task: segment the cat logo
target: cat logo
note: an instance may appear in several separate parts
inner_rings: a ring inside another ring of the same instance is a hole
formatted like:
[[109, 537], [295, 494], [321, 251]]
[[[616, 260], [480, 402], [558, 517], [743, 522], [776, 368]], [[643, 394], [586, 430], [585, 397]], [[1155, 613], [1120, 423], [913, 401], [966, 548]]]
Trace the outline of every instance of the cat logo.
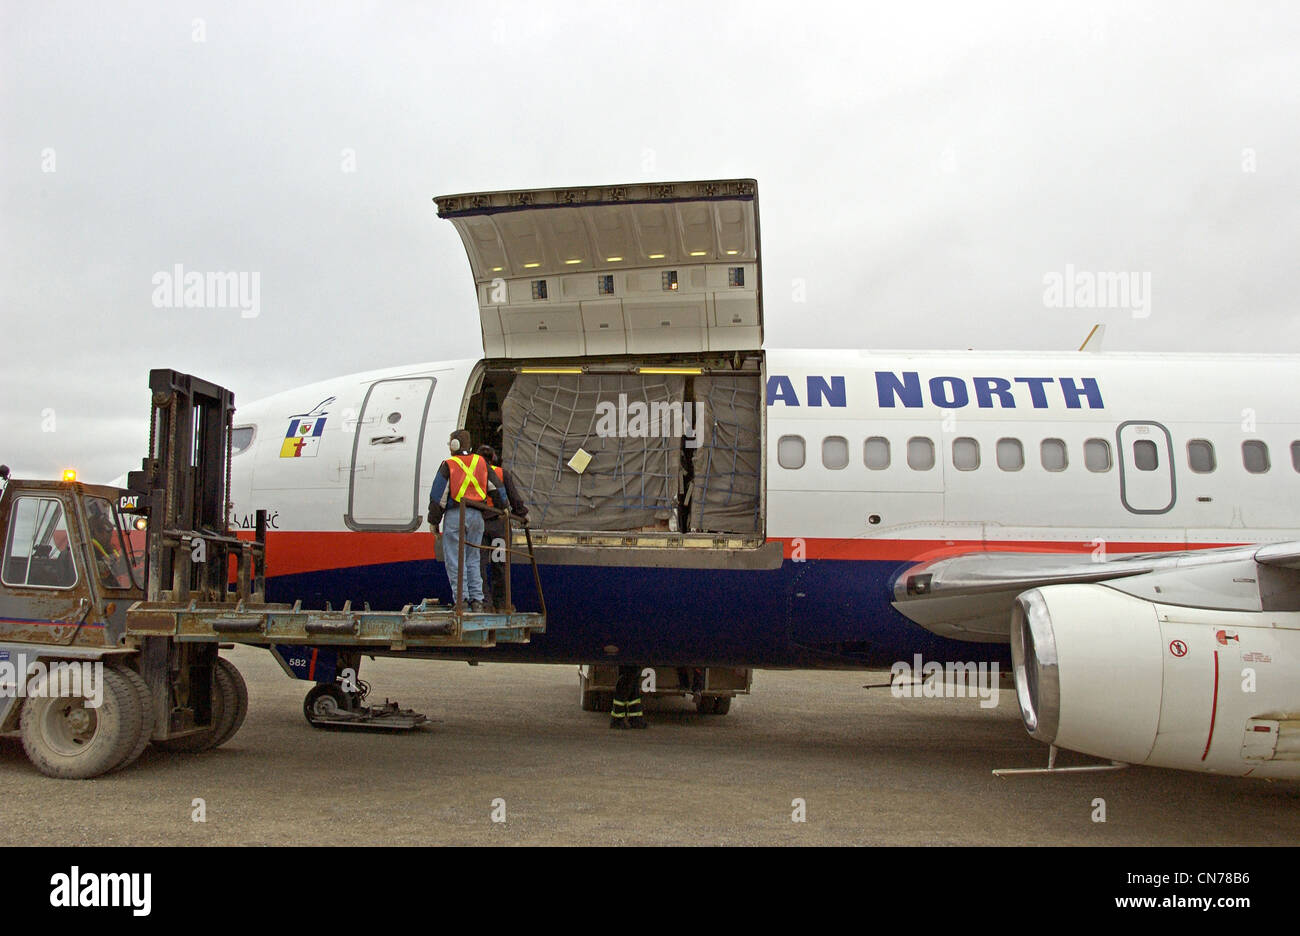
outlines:
[[139, 495], [122, 495], [119, 501], [119, 509], [123, 511], [134, 511], [138, 509], [138, 503]]

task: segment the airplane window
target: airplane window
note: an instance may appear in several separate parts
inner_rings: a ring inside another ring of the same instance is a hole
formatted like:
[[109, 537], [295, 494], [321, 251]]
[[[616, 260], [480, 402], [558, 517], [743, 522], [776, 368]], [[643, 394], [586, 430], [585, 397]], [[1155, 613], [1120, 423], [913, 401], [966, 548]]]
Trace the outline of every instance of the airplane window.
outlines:
[[1215, 471], [1216, 463], [1214, 449], [1211, 442], [1197, 439], [1189, 441], [1187, 446], [1189, 467], [1194, 473], [1209, 473]]
[[889, 468], [891, 460], [890, 444], [887, 438], [881, 437], [870, 437], [864, 442], [864, 460], [867, 468], [874, 470], [881, 470]]
[[908, 440], [907, 460], [909, 467], [915, 470], [927, 471], [933, 469], [935, 462], [935, 453], [933, 441], [926, 437], [913, 437]]
[[976, 439], [968, 437], [963, 437], [953, 440], [952, 451], [953, 464], [958, 470], [969, 471], [977, 469], [980, 463], [979, 445]]
[[1300, 441], [1291, 443], [1291, 451], [1293, 467], [1297, 472], [1300, 472]]
[[255, 435], [255, 427], [251, 426], [242, 426], [238, 427], [233, 427], [231, 433], [231, 446], [232, 456], [241, 453], [249, 448]]
[[1270, 460], [1267, 445], [1261, 440], [1250, 440], [1242, 443], [1243, 461], [1247, 471], [1251, 473], [1266, 473], [1270, 467]]
[[1085, 441], [1084, 449], [1085, 455], [1085, 467], [1092, 472], [1105, 472], [1111, 469], [1112, 463], [1109, 443], [1104, 439], [1092, 438]]
[[1155, 471], [1158, 467], [1158, 452], [1155, 442], [1148, 440], [1136, 440], [1133, 445], [1134, 466], [1141, 471]]
[[781, 436], [778, 443], [778, 463], [780, 467], [792, 470], [802, 468], [806, 460], [805, 441], [802, 436], [794, 435]]
[[1013, 438], [1002, 438], [997, 441], [997, 462], [1000, 469], [1008, 471], [1018, 471], [1024, 467], [1024, 457], [1023, 446], [1020, 440]]
[[824, 467], [831, 469], [842, 469], [846, 467], [849, 460], [848, 443], [846, 438], [837, 436], [823, 438], [822, 449], [822, 459]]
[[1046, 471], [1057, 472], [1064, 471], [1068, 465], [1067, 451], [1065, 442], [1057, 437], [1042, 440], [1040, 447], [1040, 457], [1042, 466]]

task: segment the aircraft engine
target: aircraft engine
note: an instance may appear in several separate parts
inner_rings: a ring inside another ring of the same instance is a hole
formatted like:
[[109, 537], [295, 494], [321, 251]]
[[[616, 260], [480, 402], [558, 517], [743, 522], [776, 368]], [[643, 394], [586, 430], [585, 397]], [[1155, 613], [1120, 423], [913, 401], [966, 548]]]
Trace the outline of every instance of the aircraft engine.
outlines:
[[1157, 604], [1101, 584], [1069, 584], [1030, 589], [1017, 596], [1011, 623], [1014, 676], [1022, 717], [1031, 736], [1046, 743], [1116, 761], [1191, 770], [1268, 777], [1300, 777], [1300, 614], [1293, 612], [1238, 612]]

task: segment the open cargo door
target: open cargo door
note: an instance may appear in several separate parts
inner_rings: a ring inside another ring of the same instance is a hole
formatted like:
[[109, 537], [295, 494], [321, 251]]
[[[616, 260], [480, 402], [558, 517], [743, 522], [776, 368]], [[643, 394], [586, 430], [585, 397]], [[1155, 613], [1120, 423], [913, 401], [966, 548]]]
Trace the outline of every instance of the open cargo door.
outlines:
[[465, 243], [477, 291], [484, 351], [487, 358], [539, 358], [760, 350], [762, 343], [761, 275], [757, 191], [754, 179], [492, 192], [435, 198], [439, 216], [451, 220]]

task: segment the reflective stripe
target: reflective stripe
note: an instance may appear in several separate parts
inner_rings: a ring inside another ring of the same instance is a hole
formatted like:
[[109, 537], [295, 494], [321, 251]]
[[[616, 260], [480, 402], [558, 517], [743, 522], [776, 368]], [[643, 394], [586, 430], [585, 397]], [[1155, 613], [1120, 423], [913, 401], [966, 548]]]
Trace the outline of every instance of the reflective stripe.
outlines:
[[[449, 470], [453, 477], [449, 478], [453, 487], [457, 479], [454, 476], [457, 467], [461, 476], [460, 488], [453, 494], [454, 500], [459, 501], [463, 499], [468, 489], [472, 485], [478, 495], [470, 500], [487, 501], [486, 484], [486, 465], [480, 455], [470, 455], [470, 461], [467, 466], [458, 456], [452, 456], [447, 459], [449, 465], [455, 465]], [[477, 475], [481, 468], [484, 479], [481, 483]]]
[[625, 706], [629, 704], [628, 702], [624, 702], [616, 699], [612, 701], [614, 706]]
[[625, 713], [617, 712], [611, 712], [611, 717], [616, 718], [622, 718], [626, 717]]

